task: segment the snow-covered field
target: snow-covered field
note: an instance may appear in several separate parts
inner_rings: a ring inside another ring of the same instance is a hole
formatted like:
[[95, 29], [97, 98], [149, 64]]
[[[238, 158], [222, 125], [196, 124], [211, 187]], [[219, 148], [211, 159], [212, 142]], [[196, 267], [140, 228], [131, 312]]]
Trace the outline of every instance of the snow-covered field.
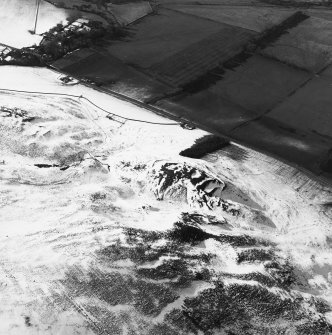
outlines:
[[198, 160], [178, 156], [180, 151], [192, 145], [196, 139], [206, 135], [204, 131], [183, 129], [172, 121], [81, 85], [67, 86], [61, 84], [58, 74], [49, 70], [36, 68], [0, 67], [0, 89], [8, 89], [62, 93], [86, 97], [109, 112], [122, 116], [161, 124], [156, 124], [108, 119], [106, 113], [84, 100], [67, 96], [20, 93], [0, 90], [0, 258], [0, 334], [252, 334], [327, 334], [331, 331], [332, 279], [331, 189], [313, 181], [295, 169], [266, 156], [234, 144]]
[[30, 33], [29, 30], [33, 31], [35, 26], [36, 2], [35, 0], [2, 0], [0, 4], [0, 17], [1, 21], [0, 38], [0, 42], [8, 45], [12, 47], [20, 48], [37, 44], [41, 41], [42, 37], [38, 35], [48, 30], [53, 27], [58, 23], [65, 22], [71, 12], [58, 8], [44, 1], [41, 2], [38, 19], [37, 27], [35, 35]]
[[0, 3], [0, 17], [1, 21], [0, 38], [0, 45], [3, 44], [16, 48], [28, 47], [41, 42], [42, 38], [41, 34], [42, 34], [60, 23], [65, 24], [67, 23], [67, 19], [73, 17], [81, 17], [98, 21], [105, 22], [105, 20], [95, 13], [83, 12], [74, 8], [65, 9], [54, 5], [46, 1], [40, 1], [40, 6], [38, 12], [38, 17], [35, 34], [30, 33], [34, 31], [37, 8], [37, 4], [36, 0], [2, 0]]

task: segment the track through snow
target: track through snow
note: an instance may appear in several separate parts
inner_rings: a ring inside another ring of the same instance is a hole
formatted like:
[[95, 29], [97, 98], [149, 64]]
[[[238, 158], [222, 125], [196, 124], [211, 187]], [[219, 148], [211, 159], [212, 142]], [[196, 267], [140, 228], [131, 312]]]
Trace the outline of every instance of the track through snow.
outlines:
[[[198, 129], [190, 131], [174, 126], [127, 122], [123, 124], [106, 118], [103, 111], [74, 98], [9, 92], [0, 92], [0, 213], [0, 334], [157, 334], [245, 334], [277, 334], [290, 329], [290, 334], [328, 334], [331, 329], [328, 322], [332, 302], [331, 219], [331, 188], [312, 182], [298, 171], [266, 156], [233, 144], [200, 160], [188, 159], [177, 155], [180, 151], [192, 145], [194, 140], [206, 134]], [[47, 91], [85, 96], [104, 108], [121, 116], [159, 123], [168, 123], [164, 118], [84, 86], [62, 86], [55, 73], [44, 69], [1, 67], [0, 72], [0, 87], [20, 90]], [[213, 206], [199, 206], [207, 202]]]

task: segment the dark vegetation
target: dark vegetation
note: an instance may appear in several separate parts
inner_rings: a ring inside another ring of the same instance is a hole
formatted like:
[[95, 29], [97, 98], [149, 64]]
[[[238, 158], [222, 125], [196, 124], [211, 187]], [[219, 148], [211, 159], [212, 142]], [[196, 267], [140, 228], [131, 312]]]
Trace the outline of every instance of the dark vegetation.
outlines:
[[190, 82], [185, 84], [182, 88], [182, 89], [181, 93], [185, 92], [186, 93], [193, 94], [204, 90], [207, 89], [215, 84], [220, 80], [222, 79], [225, 72], [225, 70], [222, 65], [221, 67], [216, 67], [206, 72], [206, 73], [202, 75]]
[[[301, 295], [288, 295], [290, 285], [296, 280], [293, 269], [288, 262], [277, 256], [272, 250], [259, 252], [258, 246], [268, 245], [267, 242], [245, 235], [214, 235], [205, 233], [200, 225], [216, 218], [204, 218], [196, 213], [184, 213], [171, 230], [164, 232], [147, 231], [133, 228], [125, 229], [125, 241], [117, 243], [99, 251], [98, 256], [105, 268], [116, 267], [114, 272], [102, 272], [94, 267], [87, 272], [74, 268], [68, 273], [63, 283], [70, 295], [75, 297], [86, 296], [96, 298], [112, 306], [119, 305], [129, 305], [145, 316], [156, 316], [167, 306], [179, 297], [178, 290], [189, 287], [196, 281], [206, 281], [212, 283], [212, 287], [204, 289], [195, 296], [186, 298], [180, 308], [171, 309], [160, 323], [146, 325], [142, 334], [175, 335], [196, 334], [213, 335], [217, 329], [228, 335], [241, 334], [251, 335], [284, 334], [290, 329], [294, 335], [310, 334], [325, 335], [331, 333], [332, 327], [321, 314], [331, 310], [326, 302], [316, 297], [306, 298]], [[213, 238], [221, 244], [226, 243], [235, 249], [241, 261], [253, 261], [264, 262], [264, 266], [268, 274], [253, 272], [241, 274], [233, 273], [217, 273], [208, 268], [216, 255], [195, 253], [193, 247], [198, 245], [207, 238]], [[102, 316], [102, 328], [113, 334], [121, 334], [119, 322], [131, 327], [130, 314], [121, 313], [117, 315], [98, 305], [87, 303], [86, 308], [91, 315]], [[129, 259], [135, 263], [128, 275], [117, 271], [116, 260]], [[225, 278], [246, 281], [225, 284]], [[144, 262], [160, 261], [156, 266], [144, 266]], [[284, 292], [283, 296], [269, 289], [275, 287]], [[256, 245], [257, 249], [239, 251], [243, 248]], [[311, 308], [307, 309], [308, 303]]]
[[229, 140], [226, 139], [215, 135], [206, 135], [194, 141], [196, 142], [191, 147], [180, 152], [180, 155], [186, 157], [192, 158], [196, 158], [198, 159], [203, 157], [207, 154], [214, 152], [221, 149], [227, 145], [229, 144]]
[[60, 165], [56, 164], [46, 164], [40, 163], [42, 164], [35, 164], [33, 165], [39, 168], [47, 168], [56, 167], [60, 167]]
[[250, 250], [245, 250], [240, 252], [238, 255], [237, 261], [238, 263], [247, 262], [261, 261], [262, 262], [272, 260], [274, 254], [270, 251], [272, 250], [256, 249], [248, 249]]
[[202, 229], [199, 225], [195, 224], [189, 224], [185, 222], [181, 221], [179, 221], [174, 224], [174, 229], [169, 233], [169, 237], [173, 240], [181, 242], [191, 243], [195, 243], [203, 241], [207, 239], [212, 238], [215, 236], [213, 235], [208, 233], [203, 230]]
[[287, 261], [283, 261], [283, 262], [277, 260], [273, 260], [273, 261], [266, 263], [264, 266], [266, 270], [277, 282], [277, 284], [285, 289], [289, 289], [292, 285], [296, 283], [297, 279], [295, 275], [293, 266]]
[[[222, 234], [216, 235], [205, 232], [197, 221], [197, 217], [194, 213], [194, 219], [192, 219], [188, 213], [183, 213], [181, 220], [174, 223], [174, 228], [167, 233], [167, 237], [174, 241], [177, 241], [181, 243], [189, 243], [194, 245], [199, 243], [207, 239], [212, 238], [221, 243], [226, 243], [231, 245], [234, 247], [244, 247], [263, 246], [267, 246], [270, 244], [267, 241], [249, 236], [244, 234], [240, 235]], [[214, 219], [211, 224], [215, 224]]]
[[25, 324], [27, 327], [31, 327], [32, 326], [31, 319], [29, 316], [25, 316], [24, 318], [25, 322]]
[[[120, 260], [129, 259], [135, 263], [143, 266], [136, 270], [136, 274], [141, 278], [157, 280], [162, 280], [169, 279], [168, 287], [173, 288], [188, 287], [194, 280], [209, 280], [212, 275], [211, 271], [206, 268], [196, 268], [197, 264], [207, 265], [211, 262], [213, 255], [202, 253], [196, 254], [190, 253], [191, 245], [195, 245], [199, 243], [203, 240], [213, 235], [206, 234], [198, 226], [185, 224], [180, 221], [174, 224], [174, 228], [169, 231], [161, 233], [129, 228], [125, 230], [126, 234], [126, 244], [119, 242], [99, 251], [99, 255], [107, 262], [114, 262]], [[145, 268], [143, 263], [157, 261], [163, 256], [169, 256], [160, 265], [151, 268], [149, 267]], [[160, 240], [165, 240], [164, 244], [155, 244]]]
[[156, 267], [150, 268], [139, 268], [137, 271], [138, 275], [148, 278], [153, 279], [173, 279], [183, 274], [183, 272], [187, 270], [187, 263], [182, 259], [171, 259], [164, 261], [163, 264]]
[[19, 49], [14, 49], [7, 53], [6, 57], [10, 56], [12, 59], [7, 61], [5, 60], [1, 60], [0, 64], [7, 65], [38, 66], [44, 66], [64, 56], [68, 53], [78, 49], [101, 45], [102, 45], [104, 40], [117, 40], [127, 36], [128, 32], [125, 28], [117, 26], [112, 26], [104, 27], [100, 21], [89, 21], [80, 27], [78, 26], [71, 26], [72, 22], [65, 26], [63, 24], [59, 24], [43, 34], [44, 37], [40, 45], [36, 45]]
[[83, 277], [81, 273], [76, 269], [72, 269], [63, 281], [67, 289], [72, 295], [77, 296], [83, 294], [97, 297], [101, 300], [112, 306], [123, 304], [133, 305], [140, 312], [145, 315], [154, 316], [158, 315], [165, 306], [178, 298], [174, 291], [161, 284], [150, 283], [140, 279], [135, 279], [129, 275], [124, 275], [115, 272], [111, 273], [101, 273], [96, 269], [90, 272]]
[[202, 332], [206, 335], [214, 334], [214, 329], [223, 329], [226, 334], [246, 334], [250, 335], [265, 334], [283, 334], [292, 327], [294, 328], [292, 333], [297, 335], [308, 334], [328, 334], [331, 328], [324, 318], [316, 320], [302, 309], [302, 299], [296, 300], [289, 298], [281, 298], [279, 295], [272, 293], [266, 288], [254, 285], [240, 284], [233, 284], [226, 286], [219, 282], [215, 282], [215, 287], [205, 290], [196, 297], [185, 299], [183, 309], [174, 310], [166, 316], [166, 320], [173, 326], [189, 333], [193, 328]]
[[[184, 260], [195, 260], [199, 259], [205, 262], [209, 262], [211, 258], [211, 255], [202, 254], [198, 256], [194, 255], [185, 254], [185, 250], [191, 245], [195, 245], [203, 240], [215, 236], [206, 233], [197, 225], [189, 225], [179, 221], [174, 224], [174, 228], [166, 232], [145, 231], [145, 230], [129, 228], [125, 229], [126, 239], [127, 246], [119, 241], [99, 251], [98, 254], [103, 257], [108, 261], [114, 262], [120, 260], [129, 259], [136, 263], [141, 264], [147, 262], [151, 262], [156, 261], [165, 254], [174, 257], [180, 257]], [[165, 240], [165, 243], [156, 245], [154, 244], [160, 240]]]
[[303, 13], [299, 11], [286, 18], [284, 21], [277, 25], [265, 31], [260, 38], [257, 39], [254, 43], [256, 48], [264, 49], [265, 48], [276, 41], [283, 35], [287, 34], [289, 29], [293, 28], [299, 25], [303, 21], [308, 19], [309, 17], [308, 15]]
[[252, 273], [238, 274], [234, 274], [229, 276], [232, 278], [234, 278], [247, 281], [255, 281], [265, 286], [266, 287], [272, 287], [277, 286], [277, 282], [276, 281], [273, 277], [266, 275], [263, 274], [259, 272], [250, 272]]
[[[161, 265], [153, 268], [141, 268], [136, 271], [137, 275], [143, 278], [151, 279], [156, 280], [163, 280], [167, 279], [170, 280], [167, 284], [168, 287], [176, 289], [177, 288], [182, 288], [189, 287], [193, 281], [209, 281], [213, 273], [206, 268], [199, 270], [195, 269], [196, 260], [192, 261], [187, 259], [186, 260], [180, 259], [169, 259], [164, 261]], [[208, 256], [205, 260], [207, 265], [210, 261]], [[204, 263], [202, 259], [199, 259], [198, 261]]]
[[248, 247], [261, 246], [265, 246], [269, 245], [269, 242], [249, 236], [244, 234], [240, 235], [231, 235], [221, 234], [216, 238], [219, 242], [223, 243], [227, 243], [233, 246], [234, 247]]

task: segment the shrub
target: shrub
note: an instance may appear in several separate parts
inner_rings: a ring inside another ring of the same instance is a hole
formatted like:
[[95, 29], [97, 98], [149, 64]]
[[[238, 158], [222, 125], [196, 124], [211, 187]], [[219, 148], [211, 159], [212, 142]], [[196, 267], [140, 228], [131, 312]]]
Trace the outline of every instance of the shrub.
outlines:
[[189, 148], [184, 150], [180, 152], [180, 155], [185, 157], [194, 158], [198, 159], [209, 153], [211, 153], [224, 147], [228, 145], [229, 143], [230, 142], [226, 139], [215, 135], [206, 135], [196, 140], [194, 145]]

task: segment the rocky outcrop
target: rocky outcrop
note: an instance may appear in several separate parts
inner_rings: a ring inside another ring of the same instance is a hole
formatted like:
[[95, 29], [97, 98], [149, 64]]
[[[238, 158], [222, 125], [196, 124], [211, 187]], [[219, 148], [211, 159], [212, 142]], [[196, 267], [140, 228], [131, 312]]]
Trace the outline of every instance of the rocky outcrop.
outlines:
[[203, 169], [186, 163], [177, 163], [161, 161], [157, 161], [153, 165], [149, 173], [149, 178], [151, 181], [151, 188], [153, 192], [158, 200], [168, 199], [185, 200], [191, 207], [206, 207], [210, 209], [214, 207], [222, 205], [222, 200], [215, 194], [220, 194], [225, 187], [225, 183], [217, 177]]

